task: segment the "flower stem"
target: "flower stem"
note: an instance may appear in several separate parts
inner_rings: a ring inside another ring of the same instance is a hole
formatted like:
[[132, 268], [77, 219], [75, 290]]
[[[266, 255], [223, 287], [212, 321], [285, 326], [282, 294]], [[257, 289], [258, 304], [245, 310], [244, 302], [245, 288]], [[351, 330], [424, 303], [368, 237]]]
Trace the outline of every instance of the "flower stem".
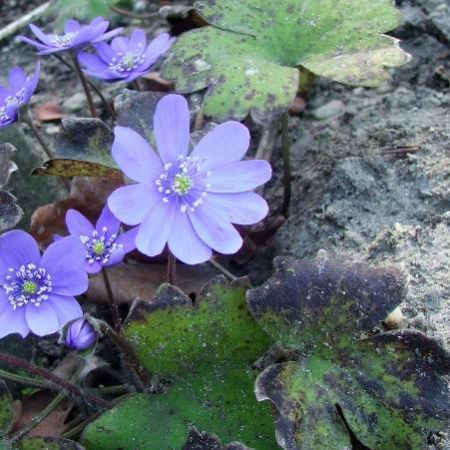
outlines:
[[223, 266], [222, 265], [212, 258], [208, 261], [209, 264], [221, 273], [230, 280], [233, 281], [234, 281], [238, 279], [239, 278], [235, 276]]
[[109, 277], [105, 268], [102, 268], [102, 271], [101, 271], [106, 290], [108, 300], [112, 315], [114, 327], [117, 330], [119, 330], [121, 323], [121, 321], [117, 303], [116, 303], [109, 278]]
[[142, 392], [147, 388], [145, 387], [150, 385], [150, 378], [145, 370], [138, 360], [134, 352], [127, 342], [113, 329], [110, 325], [103, 321], [98, 321], [100, 328], [108, 337], [121, 351], [128, 365], [136, 375], [136, 386], [138, 390]]
[[25, 108], [21, 109], [22, 114], [20, 116], [20, 120], [28, 126], [37, 140], [41, 146], [48, 159], [53, 159], [54, 155], [50, 148], [41, 135], [38, 131], [31, 117], [30, 111], [28, 105]]
[[290, 153], [290, 149], [289, 130], [288, 126], [289, 122], [289, 113], [285, 112], [282, 117], [282, 154], [284, 169], [284, 189], [282, 210], [282, 214], [287, 218], [289, 214], [289, 210], [291, 199], [291, 174]]
[[175, 285], [176, 281], [176, 257], [172, 254], [170, 250], [168, 250], [167, 271], [167, 282], [173, 285]]
[[49, 383], [35, 378], [29, 377], [11, 372], [7, 371], [3, 369], [0, 369], [0, 378], [4, 379], [8, 379], [12, 381], [20, 383], [25, 385], [43, 389], [49, 388]]
[[74, 64], [74, 68], [82, 84], [83, 89], [87, 100], [91, 116], [94, 118], [98, 116], [97, 115], [94, 103], [90, 89], [87, 81], [86, 78], [83, 73], [77, 58], [76, 55], [72, 55], [72, 59]]
[[101, 414], [97, 413], [90, 416], [84, 420], [80, 422], [72, 428], [62, 434], [62, 437], [66, 439], [72, 438], [82, 432], [87, 425], [97, 418], [97, 417]]
[[26, 371], [32, 375], [48, 380], [52, 384], [79, 398], [89, 406], [95, 405], [104, 409], [111, 406], [110, 402], [99, 397], [89, 395], [85, 395], [81, 389], [73, 384], [61, 378], [49, 370], [39, 367], [8, 354], [0, 353], [0, 361], [12, 366]]

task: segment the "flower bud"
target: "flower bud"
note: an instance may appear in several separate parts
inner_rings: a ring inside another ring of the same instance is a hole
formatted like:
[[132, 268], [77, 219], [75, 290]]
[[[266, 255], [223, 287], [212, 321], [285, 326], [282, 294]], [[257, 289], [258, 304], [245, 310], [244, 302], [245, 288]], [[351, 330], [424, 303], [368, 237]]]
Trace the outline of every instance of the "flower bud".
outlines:
[[85, 350], [91, 347], [95, 344], [97, 338], [97, 334], [93, 327], [86, 319], [80, 318], [70, 323], [67, 327], [64, 338], [65, 344], [68, 348], [76, 350], [81, 351]]

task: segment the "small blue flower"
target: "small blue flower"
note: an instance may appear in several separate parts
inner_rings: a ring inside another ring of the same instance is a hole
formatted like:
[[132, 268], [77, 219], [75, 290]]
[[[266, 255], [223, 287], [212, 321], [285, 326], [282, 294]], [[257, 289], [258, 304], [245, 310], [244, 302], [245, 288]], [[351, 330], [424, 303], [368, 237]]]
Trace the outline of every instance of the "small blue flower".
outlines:
[[160, 56], [162, 56], [170, 47], [175, 39], [171, 38], [169, 34], [165, 33], [159, 35], [147, 45], [147, 40], [145, 32], [141, 28], [133, 31], [130, 37], [118, 37], [112, 40], [111, 45], [104, 42], [99, 43], [95, 45], [96, 50], [96, 54], [81, 52], [78, 56], [79, 61], [84, 67], [84, 72], [93, 77], [111, 82], [120, 81], [128, 83], [148, 72]]
[[95, 343], [97, 339], [97, 334], [91, 324], [87, 320], [83, 318], [79, 318], [68, 325], [65, 331], [64, 342], [67, 347], [74, 350], [83, 351], [92, 347]]
[[35, 91], [38, 83], [39, 78], [40, 64], [37, 62], [34, 74], [27, 76], [21, 67], [14, 67], [9, 73], [8, 82], [9, 80], [9, 86], [0, 86], [0, 128], [8, 125], [18, 120], [18, 112], [20, 107], [28, 102]]
[[185, 99], [178, 95], [168, 95], [159, 101], [154, 118], [154, 133], [159, 155], [152, 148], [146, 140], [130, 128], [116, 127], [112, 153], [116, 162], [126, 175], [138, 183], [116, 189], [107, 200], [113, 214], [124, 223], [131, 225], [139, 225], [136, 240], [137, 249], [148, 256], [159, 255], [167, 244], [171, 252], [180, 260], [188, 264], [201, 263], [211, 258], [213, 250], [226, 254], [236, 253], [242, 245], [242, 237], [232, 224], [247, 225], [256, 223], [268, 214], [268, 206], [264, 199], [251, 191], [269, 180], [272, 173], [270, 165], [265, 161], [257, 160], [241, 161], [249, 148], [250, 138], [248, 129], [239, 122], [229, 121], [219, 125], [203, 137], [189, 154], [190, 135], [189, 131], [190, 121], [188, 105]]
[[20, 35], [17, 39], [33, 46], [38, 50], [38, 55], [45, 55], [67, 51], [78, 51], [85, 47], [89, 44], [93, 44], [110, 39], [121, 32], [123, 28], [119, 28], [106, 32], [110, 22], [105, 20], [101, 17], [95, 17], [90, 24], [86, 25], [81, 24], [77, 21], [72, 19], [66, 22], [64, 28], [64, 34], [60, 35], [54, 34], [46, 34], [39, 28], [32, 24], [29, 25], [31, 30], [38, 40], [36, 41]]

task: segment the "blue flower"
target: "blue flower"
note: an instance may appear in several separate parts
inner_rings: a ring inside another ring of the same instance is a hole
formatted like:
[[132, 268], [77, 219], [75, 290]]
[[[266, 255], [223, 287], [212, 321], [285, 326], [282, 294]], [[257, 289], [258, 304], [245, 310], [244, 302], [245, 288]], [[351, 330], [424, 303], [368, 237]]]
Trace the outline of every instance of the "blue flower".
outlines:
[[70, 323], [65, 331], [64, 342], [68, 348], [80, 351], [86, 350], [94, 345], [97, 339], [97, 334], [93, 327], [85, 318], [80, 318]]

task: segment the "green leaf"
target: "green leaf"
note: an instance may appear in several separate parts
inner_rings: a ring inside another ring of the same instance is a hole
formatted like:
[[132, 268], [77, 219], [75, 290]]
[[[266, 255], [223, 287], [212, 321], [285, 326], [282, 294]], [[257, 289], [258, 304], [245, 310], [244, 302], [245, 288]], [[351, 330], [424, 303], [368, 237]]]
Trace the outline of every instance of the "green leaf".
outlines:
[[105, 123], [99, 119], [83, 118], [75, 118], [62, 120], [63, 132], [56, 136], [54, 147], [54, 152], [58, 157], [46, 162], [43, 167], [38, 168], [33, 171], [33, 175], [58, 176], [64, 176], [68, 177], [79, 176], [104, 177], [119, 177], [120, 173], [110, 153], [113, 140], [113, 133]]
[[203, 112], [221, 120], [229, 118], [243, 119], [249, 111], [257, 121], [261, 122], [290, 106], [299, 85], [299, 65], [318, 75], [353, 85], [375, 86], [390, 77], [387, 68], [401, 65], [409, 61], [409, 56], [399, 48], [397, 40], [382, 34], [395, 28], [401, 23], [401, 19], [391, 0], [329, 0], [252, 0], [200, 0], [195, 3], [196, 10], [211, 26], [191, 31], [180, 37], [170, 51], [162, 70], [162, 76], [176, 82], [177, 90], [185, 94], [207, 88]]
[[10, 176], [17, 168], [15, 164], [10, 159], [12, 155], [17, 151], [11, 144], [4, 143], [0, 145], [0, 233], [15, 226], [21, 219], [23, 215], [22, 209], [18, 206], [16, 198], [9, 192], [3, 189], [8, 183]]
[[248, 292], [249, 307], [257, 321], [281, 344], [298, 352], [297, 360], [269, 367], [259, 376], [256, 386], [258, 400], [269, 400], [278, 410], [277, 428], [279, 444], [286, 449], [323, 449], [350, 448], [351, 439], [346, 430], [340, 411], [360, 442], [371, 449], [426, 449], [429, 434], [447, 430], [450, 426], [450, 394], [445, 377], [450, 371], [450, 356], [438, 343], [419, 332], [411, 330], [376, 334], [370, 334], [384, 317], [402, 301], [403, 289], [399, 274], [393, 269], [373, 269], [360, 265], [348, 265], [341, 262], [321, 258], [312, 263], [287, 260], [278, 261], [278, 272], [264, 285]]
[[181, 449], [187, 440], [192, 427], [213, 433], [224, 443], [238, 441], [261, 450], [278, 448], [275, 441], [270, 405], [258, 404], [254, 395], [254, 384], [257, 374], [250, 365], [269, 347], [271, 341], [250, 316], [245, 303], [245, 286], [235, 284], [230, 286], [220, 277], [200, 293], [194, 304], [189, 297], [170, 285], [163, 285], [150, 303], [139, 302], [134, 306], [129, 320], [125, 327], [124, 335], [145, 367], [154, 375], [172, 382], [166, 393], [155, 395], [135, 395], [122, 402], [97, 420], [84, 431], [82, 442], [87, 448], [106, 449], [121, 447], [126, 448], [148, 448], [148, 443], [152, 442], [152, 448], [171, 449]]
[[29, 438], [25, 438], [20, 441], [19, 446], [19, 450], [82, 450], [85, 448], [73, 441], [61, 438], [43, 437], [31, 437]]

